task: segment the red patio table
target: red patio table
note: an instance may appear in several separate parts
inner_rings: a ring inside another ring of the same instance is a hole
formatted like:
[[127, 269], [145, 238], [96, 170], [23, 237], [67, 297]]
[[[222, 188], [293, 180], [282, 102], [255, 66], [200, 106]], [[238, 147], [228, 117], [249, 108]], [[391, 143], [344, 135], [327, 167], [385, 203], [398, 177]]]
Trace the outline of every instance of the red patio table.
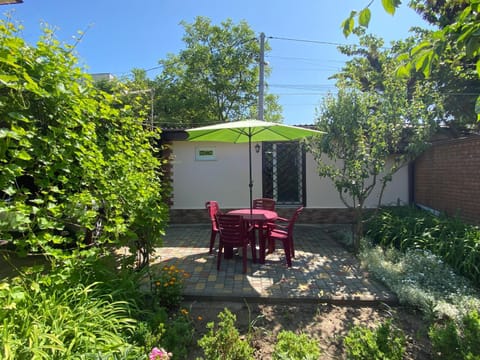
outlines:
[[259, 234], [259, 243], [260, 247], [259, 252], [259, 261], [261, 264], [265, 263], [266, 239], [262, 230], [262, 225], [263, 225], [269, 222], [274, 222], [278, 218], [278, 214], [274, 211], [262, 209], [252, 209], [249, 208], [245, 209], [241, 209], [229, 211], [228, 214], [237, 215], [241, 215], [246, 222], [258, 224]]

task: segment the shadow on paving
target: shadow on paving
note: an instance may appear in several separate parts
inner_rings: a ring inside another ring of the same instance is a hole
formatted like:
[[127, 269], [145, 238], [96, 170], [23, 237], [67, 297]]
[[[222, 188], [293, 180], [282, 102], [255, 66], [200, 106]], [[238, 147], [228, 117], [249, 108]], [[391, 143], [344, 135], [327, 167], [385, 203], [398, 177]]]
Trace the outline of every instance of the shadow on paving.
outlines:
[[343, 304], [384, 303], [392, 305], [398, 304], [396, 296], [362, 270], [356, 257], [333, 239], [325, 230], [325, 226], [318, 226], [297, 224], [295, 228], [295, 257], [290, 268], [286, 267], [282, 247], [279, 243], [274, 253], [267, 255], [265, 264], [253, 263], [249, 257], [247, 274], [242, 274], [242, 260], [240, 255], [236, 254], [233, 259], [222, 259], [220, 271], [216, 270], [217, 256], [209, 254], [210, 225], [172, 225], [167, 230], [162, 248], [158, 248], [152, 261], [151, 268], [153, 272], [167, 264], [176, 266], [190, 274], [185, 283], [184, 293], [185, 299], [231, 301], [242, 299], [263, 302], [323, 302]]

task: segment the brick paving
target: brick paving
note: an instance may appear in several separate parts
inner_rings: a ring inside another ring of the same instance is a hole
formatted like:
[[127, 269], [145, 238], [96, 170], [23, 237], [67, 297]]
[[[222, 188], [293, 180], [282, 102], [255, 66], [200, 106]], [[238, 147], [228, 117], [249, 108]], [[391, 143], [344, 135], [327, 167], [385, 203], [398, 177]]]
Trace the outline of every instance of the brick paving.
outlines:
[[292, 261], [292, 268], [286, 268], [282, 245], [278, 243], [275, 252], [267, 255], [265, 264], [254, 264], [249, 258], [247, 274], [242, 274], [242, 261], [240, 255], [234, 255], [233, 259], [222, 259], [220, 271], [216, 269], [216, 255], [209, 255], [210, 225], [171, 225], [167, 230], [162, 248], [157, 249], [151, 265], [152, 271], [165, 265], [174, 265], [190, 274], [185, 283], [184, 294], [185, 300], [206, 300], [237, 301], [241, 299], [262, 302], [326, 302], [342, 304], [386, 303], [393, 305], [397, 303], [397, 298], [380, 283], [373, 279], [361, 267], [356, 257], [330, 236], [329, 231], [333, 228], [325, 225], [321, 226], [296, 224], [295, 229], [295, 257]]

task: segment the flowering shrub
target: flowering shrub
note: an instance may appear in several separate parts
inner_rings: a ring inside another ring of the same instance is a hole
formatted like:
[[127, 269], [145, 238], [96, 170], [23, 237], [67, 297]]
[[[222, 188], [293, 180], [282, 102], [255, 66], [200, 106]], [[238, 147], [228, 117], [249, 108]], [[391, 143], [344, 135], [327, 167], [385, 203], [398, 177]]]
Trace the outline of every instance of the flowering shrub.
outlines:
[[174, 265], [165, 265], [152, 282], [152, 292], [158, 305], [170, 309], [178, 308], [183, 298], [182, 293], [184, 285], [184, 279], [190, 275], [183, 270], [178, 268]]
[[149, 356], [149, 360], [169, 360], [172, 355], [172, 353], [168, 352], [162, 348], [160, 348], [154, 347], [150, 353]]
[[176, 312], [170, 316], [165, 326], [166, 330], [162, 338], [162, 344], [168, 349], [172, 351], [175, 355], [175, 359], [184, 359], [188, 358], [189, 347], [192, 343], [194, 331], [193, 324], [187, 309], [182, 308], [180, 311]]
[[458, 318], [464, 315], [473, 309], [480, 308], [480, 297], [478, 293], [468, 280], [458, 275], [438, 257], [427, 251], [417, 250], [409, 250], [404, 253], [393, 249], [383, 250], [380, 246], [374, 247], [365, 246], [360, 254], [362, 264], [368, 268], [375, 277], [383, 281], [391, 290], [395, 292], [401, 302], [419, 307], [428, 317], [433, 318], [437, 317]]
[[376, 244], [388, 247], [392, 246], [403, 251], [410, 249], [424, 249], [440, 257], [458, 273], [468, 278], [476, 285], [480, 285], [480, 269], [477, 265], [480, 261], [480, 229], [476, 226], [466, 224], [458, 219], [445, 216], [436, 216], [426, 211], [410, 207], [384, 207], [378, 215], [372, 218], [366, 225], [366, 235]]

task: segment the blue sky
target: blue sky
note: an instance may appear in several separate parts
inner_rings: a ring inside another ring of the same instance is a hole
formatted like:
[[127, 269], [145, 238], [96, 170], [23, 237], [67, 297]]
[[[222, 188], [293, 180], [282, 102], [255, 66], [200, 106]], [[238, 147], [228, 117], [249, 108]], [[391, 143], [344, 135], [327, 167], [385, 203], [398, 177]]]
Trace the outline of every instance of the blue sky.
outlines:
[[[63, 42], [73, 43], [78, 31], [85, 31], [84, 35], [76, 50], [81, 63], [92, 73], [107, 72], [119, 76], [127, 76], [133, 68], [153, 69], [169, 53], [176, 53], [183, 48], [183, 27], [179, 25], [180, 21], [192, 22], [199, 15], [209, 17], [216, 25], [229, 17], [236, 23], [244, 19], [257, 34], [264, 32], [273, 50], [265, 57], [271, 69], [271, 76], [266, 80], [269, 85], [269, 92], [279, 95], [285, 124], [312, 124], [315, 119], [316, 109], [324, 96], [334, 89], [334, 83], [328, 77], [340, 70], [345, 59], [338, 51], [335, 45], [316, 43], [355, 43], [356, 37], [344, 38], [340, 26], [352, 9], [362, 9], [370, 0], [241, 0], [139, 0], [24, 0], [24, 4], [0, 6], [2, 13], [10, 12], [14, 18], [25, 26], [23, 36], [28, 42], [35, 43], [40, 33], [40, 24], [44, 22], [57, 28], [57, 38]], [[428, 26], [415, 12], [403, 5], [393, 17], [383, 11], [380, 0], [375, 0], [372, 9], [373, 15], [369, 32], [384, 38], [387, 42], [407, 37], [411, 26]], [[159, 69], [147, 72], [153, 78]]]

